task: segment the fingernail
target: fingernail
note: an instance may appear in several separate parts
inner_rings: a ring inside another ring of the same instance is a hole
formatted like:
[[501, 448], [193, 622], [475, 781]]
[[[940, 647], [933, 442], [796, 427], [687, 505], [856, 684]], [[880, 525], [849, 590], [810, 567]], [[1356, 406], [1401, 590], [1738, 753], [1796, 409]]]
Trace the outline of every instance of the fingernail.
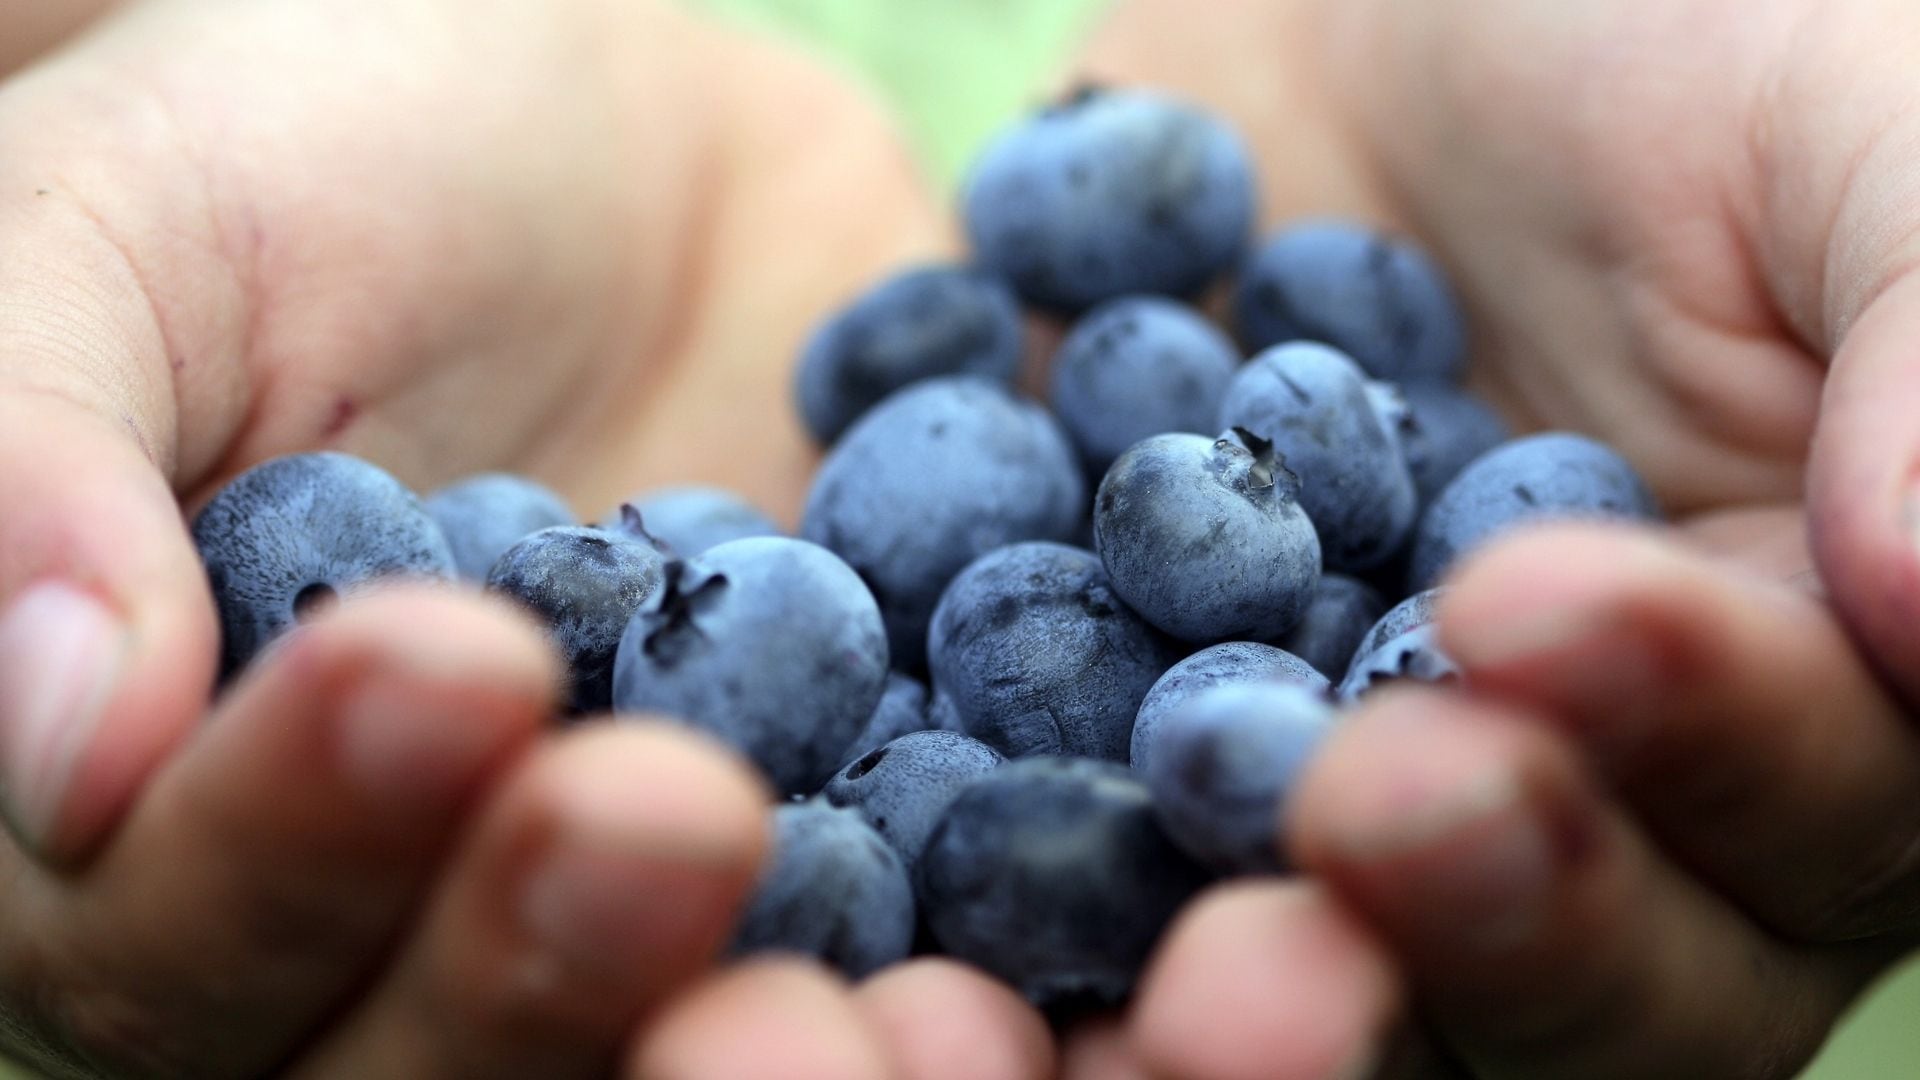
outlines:
[[1512, 773], [1495, 769], [1456, 783], [1437, 784], [1416, 795], [1403, 792], [1399, 803], [1383, 801], [1351, 813], [1336, 826], [1333, 842], [1354, 868], [1370, 878], [1386, 900], [1426, 925], [1444, 929], [1452, 938], [1487, 949], [1509, 948], [1523, 941], [1539, 924], [1553, 885], [1554, 859], [1550, 840]]
[[375, 675], [353, 693], [343, 708], [339, 748], [340, 766], [349, 783], [364, 796], [379, 803], [406, 805], [442, 804], [446, 796], [460, 792], [501, 750], [506, 729], [492, 718], [472, 715], [487, 705], [469, 699], [452, 706], [436, 695], [435, 686], [395, 675]]
[[668, 957], [701, 958], [719, 948], [733, 922], [751, 874], [748, 849], [740, 837], [722, 833], [706, 822], [678, 821], [645, 812], [627, 792], [594, 792], [590, 783], [574, 789], [546, 850], [529, 877], [522, 904], [524, 922], [535, 938], [569, 969], [615, 981], [628, 980], [645, 965], [659, 968]]
[[1450, 655], [1469, 668], [1499, 669], [1574, 648], [1595, 635], [1600, 628], [1591, 613], [1579, 608], [1556, 607], [1507, 618], [1480, 618], [1465, 622], [1453, 621], [1445, 627], [1445, 643]]
[[61, 583], [42, 583], [18, 595], [0, 618], [0, 797], [0, 812], [20, 839], [30, 847], [42, 847], [52, 829], [73, 776], [94, 735], [120, 677], [129, 639], [128, 631], [108, 608], [82, 591]]

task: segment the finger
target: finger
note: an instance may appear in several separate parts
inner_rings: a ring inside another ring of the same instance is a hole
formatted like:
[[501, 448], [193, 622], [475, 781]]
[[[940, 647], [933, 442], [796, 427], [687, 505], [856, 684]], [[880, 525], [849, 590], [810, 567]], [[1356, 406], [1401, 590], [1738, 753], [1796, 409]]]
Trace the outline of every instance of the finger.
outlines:
[[1385, 949], [1318, 886], [1277, 881], [1256, 881], [1219, 887], [1188, 906], [1169, 931], [1144, 979], [1129, 1021], [1132, 1049], [1156, 1080], [1365, 1080], [1382, 1063], [1387, 1033], [1401, 1009], [1398, 982]]
[[876, 1033], [842, 980], [810, 962], [789, 959], [754, 960], [715, 974], [678, 1000], [640, 1034], [629, 1057], [625, 1075], [636, 1080], [885, 1080], [894, 1075]]
[[1133, 1051], [1127, 1030], [1119, 1017], [1085, 1022], [1067, 1036], [1062, 1052], [1061, 1080], [1155, 1080]]
[[1886, 288], [1846, 334], [1828, 377], [1809, 466], [1808, 487], [1810, 534], [1815, 560], [1837, 608], [1865, 648], [1910, 703], [1920, 701], [1920, 440], [1916, 440], [1911, 419], [1920, 413], [1920, 368], [1913, 362], [1913, 342], [1920, 338], [1920, 274], [1910, 273]]
[[705, 740], [667, 724], [582, 726], [543, 749], [505, 782], [449, 867], [412, 938], [379, 983], [304, 1062], [295, 1075], [313, 1077], [398, 1076], [432, 1078], [602, 1077], [613, 1068], [635, 1023], [696, 977], [726, 942], [767, 845], [766, 793], [744, 765]]
[[1043, 1018], [1012, 990], [971, 967], [943, 959], [923, 959], [886, 969], [863, 982], [855, 991], [855, 1000], [886, 1048], [898, 1080], [1045, 1080], [1055, 1075], [1056, 1062], [1051, 1035]]
[[[198, 719], [212, 683], [217, 636], [203, 575], [170, 491], [160, 472], [119, 422], [57, 394], [9, 386], [0, 372], [0, 504], [10, 509], [0, 516], [0, 810], [23, 847], [54, 862], [75, 864], [103, 841], [149, 773]], [[0, 298], [0, 353], [6, 350], [5, 304]]]
[[1562, 526], [1515, 539], [1470, 562], [1441, 606], [1442, 641], [1479, 690], [1529, 704], [1587, 749], [1645, 826], [1675, 857], [1713, 882], [1778, 931], [1796, 937], [1843, 941], [1920, 924], [1920, 736], [1882, 689], [1823, 605], [1803, 593], [1708, 562], [1647, 531]]
[[1569, 749], [1533, 720], [1496, 706], [1430, 691], [1384, 693], [1333, 736], [1295, 798], [1293, 839], [1304, 865], [1327, 882], [1390, 944], [1420, 997], [1477, 1073], [1501, 1077], [1789, 1076], [1812, 1055], [1843, 1008], [1884, 958], [1807, 952], [1768, 939], [1723, 902], [1674, 871], [1596, 791]]
[[410, 589], [346, 604], [291, 637], [236, 689], [206, 728], [161, 772], [112, 844], [78, 877], [23, 876], [1, 888], [0, 983], [47, 986], [45, 1029], [67, 1032], [94, 1057], [210, 1077], [257, 1075], [368, 977], [421, 898], [469, 807], [504, 764], [523, 751], [552, 710], [558, 672], [539, 634], [515, 614], [474, 598]]

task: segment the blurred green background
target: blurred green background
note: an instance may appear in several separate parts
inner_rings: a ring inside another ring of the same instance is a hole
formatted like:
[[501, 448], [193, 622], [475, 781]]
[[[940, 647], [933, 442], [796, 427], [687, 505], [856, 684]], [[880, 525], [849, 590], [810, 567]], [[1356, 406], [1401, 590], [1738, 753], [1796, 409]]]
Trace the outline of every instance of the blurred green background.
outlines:
[[[1108, 0], [695, 0], [701, 4], [771, 30], [796, 37], [855, 72], [892, 102], [937, 176], [951, 183], [985, 135], [1033, 98], [1036, 86], [1062, 62]], [[1804, 1080], [1907, 1080], [1920, 1077], [1920, 964], [1918, 960], [1860, 1006]], [[1194, 18], [1206, 17], [1206, 0], [1194, 0]]]
[[[921, 148], [933, 174], [950, 183], [983, 137], [1031, 99], [1035, 85], [1066, 57], [1106, 0], [689, 0], [774, 32], [795, 36], [852, 71], [891, 101]], [[1897, 1080], [1920, 1077], [1920, 962], [1915, 962], [1861, 1005], [1804, 1080]], [[0, 1063], [0, 1080], [30, 1080], [27, 1076]], [[1204, 0], [1195, 0], [1196, 17], [1204, 17]]]

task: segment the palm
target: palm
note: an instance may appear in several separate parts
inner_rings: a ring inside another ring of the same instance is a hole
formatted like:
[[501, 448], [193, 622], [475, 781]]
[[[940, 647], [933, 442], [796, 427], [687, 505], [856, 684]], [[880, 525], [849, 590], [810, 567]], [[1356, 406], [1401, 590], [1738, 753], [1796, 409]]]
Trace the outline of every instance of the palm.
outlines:
[[[142, 10], [92, 45], [125, 61], [84, 69], [100, 82], [76, 88], [68, 71], [41, 81], [39, 93], [96, 93], [109, 102], [103, 141], [120, 144], [116, 174], [154, 177], [161, 206], [138, 205], [126, 193], [62, 189], [150, 254], [136, 270], [149, 289], [177, 391], [170, 462], [177, 491], [202, 495], [238, 468], [277, 453], [334, 444], [368, 455], [422, 486], [480, 467], [514, 466], [552, 481], [591, 514], [647, 483], [699, 480], [731, 483], [783, 513], [796, 505], [810, 458], [784, 399], [784, 368], [809, 318], [882, 264], [936, 248], [935, 216], [885, 129], [860, 96], [806, 63], [770, 49], [703, 69], [753, 72], [735, 95], [716, 94], [669, 121], [685, 128], [667, 132], [647, 97], [704, 77], [692, 70], [633, 70], [606, 44], [687, 17], [646, 6], [614, 6], [622, 23], [509, 5], [487, 16], [423, 19], [406, 51], [374, 40], [392, 32], [389, 17], [366, 18], [363, 43], [342, 43], [341, 15], [326, 4], [221, 11], [223, 33], [210, 36], [186, 0]], [[809, 104], [816, 145], [780, 139], [782, 107]], [[849, 231], [828, 205], [858, 178], [863, 226]], [[769, 250], [828, 252], [798, 273]], [[181, 243], [148, 244], [144, 232], [186, 221]], [[739, 42], [676, 26], [681, 36], [740, 52]], [[828, 163], [796, 178], [792, 159], [812, 150]], [[257, 88], [244, 111], [232, 108], [234, 85]], [[215, 297], [170, 283], [218, 281]], [[539, 88], [505, 101], [504, 88]]]

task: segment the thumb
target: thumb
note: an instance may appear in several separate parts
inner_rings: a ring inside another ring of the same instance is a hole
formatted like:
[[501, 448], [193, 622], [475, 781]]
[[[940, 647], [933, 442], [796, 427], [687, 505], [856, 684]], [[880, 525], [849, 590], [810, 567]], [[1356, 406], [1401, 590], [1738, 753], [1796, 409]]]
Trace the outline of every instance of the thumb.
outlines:
[[1879, 292], [1842, 339], [1827, 384], [1809, 468], [1809, 540], [1829, 595], [1854, 634], [1908, 702], [1920, 702], [1920, 421], [1920, 273], [1906, 272]]
[[174, 402], [163, 337], [130, 262], [76, 202], [55, 191], [39, 196], [0, 171], [0, 334], [0, 813], [21, 845], [45, 860], [71, 864], [105, 839], [150, 772], [195, 723], [212, 686], [218, 634], [201, 569], [162, 466], [172, 455]]

